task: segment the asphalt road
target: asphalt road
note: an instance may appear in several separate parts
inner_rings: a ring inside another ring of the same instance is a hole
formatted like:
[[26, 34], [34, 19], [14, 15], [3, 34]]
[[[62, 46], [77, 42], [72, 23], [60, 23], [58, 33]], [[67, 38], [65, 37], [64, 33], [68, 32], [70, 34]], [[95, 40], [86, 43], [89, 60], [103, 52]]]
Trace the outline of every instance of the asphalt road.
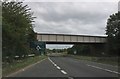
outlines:
[[71, 77], [71, 79], [74, 77], [118, 77], [118, 76], [119, 73], [118, 72], [118, 68], [116, 67], [115, 67], [108, 65], [101, 64], [93, 62], [84, 61], [75, 59], [74, 58], [66, 57], [60, 57], [56, 56], [58, 57], [47, 57], [49, 58], [36, 64], [35, 65], [16, 73], [10, 76], [13, 77]]

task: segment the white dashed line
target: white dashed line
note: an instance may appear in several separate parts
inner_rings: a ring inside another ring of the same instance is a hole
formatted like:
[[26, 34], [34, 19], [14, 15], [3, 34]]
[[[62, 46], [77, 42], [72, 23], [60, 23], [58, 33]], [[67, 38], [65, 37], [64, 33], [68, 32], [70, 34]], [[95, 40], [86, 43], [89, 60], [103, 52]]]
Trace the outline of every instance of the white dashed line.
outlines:
[[119, 72], [114, 71], [107, 69], [106, 69], [99, 67], [91, 65], [86, 65], [88, 66], [99, 69], [104, 70], [110, 72], [117, 74], [120, 74]]
[[57, 63], [56, 65], [50, 58], [48, 58], [51, 63], [58, 69], [64, 74], [66, 74], [68, 73], [63, 70], [61, 70], [61, 69], [58, 65], [57, 67]]
[[64, 74], [66, 74], [68, 73], [63, 70], [60, 71]]
[[57, 69], [61, 69], [58, 65], [57, 68]]
[[57, 66], [55, 63], [54, 66]]

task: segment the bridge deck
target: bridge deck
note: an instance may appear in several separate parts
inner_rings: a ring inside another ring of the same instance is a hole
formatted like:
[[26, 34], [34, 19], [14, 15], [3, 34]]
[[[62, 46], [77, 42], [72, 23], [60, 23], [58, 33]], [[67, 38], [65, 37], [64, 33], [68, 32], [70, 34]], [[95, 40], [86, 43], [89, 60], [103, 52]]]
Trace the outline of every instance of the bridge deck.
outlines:
[[67, 43], [69, 44], [76, 43], [96, 43], [94, 44], [99, 43], [105, 43], [106, 41], [106, 37], [104, 36], [93, 36], [79, 35], [74, 35], [60, 34], [37, 34], [37, 39], [38, 41], [42, 41], [48, 43], [48, 44], [51, 43], [51, 44], [54, 43], [62, 43], [60, 44], [65, 43], [63, 44]]

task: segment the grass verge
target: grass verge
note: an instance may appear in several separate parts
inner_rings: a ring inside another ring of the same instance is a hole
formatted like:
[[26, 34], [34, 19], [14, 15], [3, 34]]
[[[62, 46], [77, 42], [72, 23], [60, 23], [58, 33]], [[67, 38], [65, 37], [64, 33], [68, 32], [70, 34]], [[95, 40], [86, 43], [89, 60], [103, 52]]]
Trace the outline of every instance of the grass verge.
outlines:
[[120, 66], [120, 63], [118, 61], [118, 57], [95, 57], [85, 56], [71, 55], [67, 55], [77, 59], [89, 61], [95, 62], [99, 63], [106, 64], [114, 66]]
[[2, 75], [3, 77], [8, 75], [21, 69], [35, 63], [48, 57], [46, 56], [34, 56], [36, 57], [32, 57], [26, 58], [18, 62], [18, 61], [10, 64], [2, 68]]

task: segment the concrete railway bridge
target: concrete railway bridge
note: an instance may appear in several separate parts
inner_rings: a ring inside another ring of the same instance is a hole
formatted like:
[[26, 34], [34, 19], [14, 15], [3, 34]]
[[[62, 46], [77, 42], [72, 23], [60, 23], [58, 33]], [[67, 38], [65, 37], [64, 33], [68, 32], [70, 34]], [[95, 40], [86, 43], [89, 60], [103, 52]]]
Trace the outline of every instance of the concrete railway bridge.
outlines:
[[77, 44], [81, 45], [85, 44], [90, 45], [91, 49], [91, 51], [93, 54], [98, 53], [103, 53], [104, 51], [105, 46], [106, 42], [106, 36], [95, 36], [81, 35], [77, 35], [63, 34], [46, 34], [41, 33], [37, 34], [37, 40], [41, 42], [45, 42], [47, 44]]

